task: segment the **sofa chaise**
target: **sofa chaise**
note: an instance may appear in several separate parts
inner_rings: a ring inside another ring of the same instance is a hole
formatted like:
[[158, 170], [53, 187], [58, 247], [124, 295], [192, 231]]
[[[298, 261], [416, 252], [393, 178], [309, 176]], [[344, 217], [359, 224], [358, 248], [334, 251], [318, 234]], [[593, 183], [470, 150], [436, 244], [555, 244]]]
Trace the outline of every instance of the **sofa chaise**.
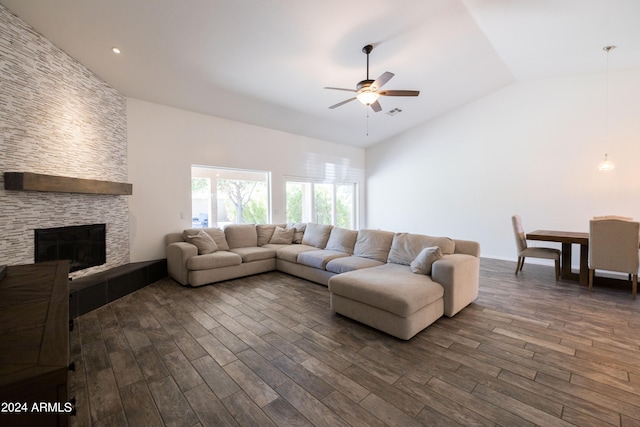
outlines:
[[183, 285], [198, 286], [250, 275], [277, 270], [329, 287], [331, 312], [338, 313], [402, 339], [407, 340], [442, 316], [452, 317], [478, 297], [480, 245], [472, 241], [379, 230], [349, 230], [328, 225], [309, 224], [232, 224], [222, 229], [214, 228], [186, 230], [182, 233], [172, 233], [166, 236], [168, 269], [170, 276]]

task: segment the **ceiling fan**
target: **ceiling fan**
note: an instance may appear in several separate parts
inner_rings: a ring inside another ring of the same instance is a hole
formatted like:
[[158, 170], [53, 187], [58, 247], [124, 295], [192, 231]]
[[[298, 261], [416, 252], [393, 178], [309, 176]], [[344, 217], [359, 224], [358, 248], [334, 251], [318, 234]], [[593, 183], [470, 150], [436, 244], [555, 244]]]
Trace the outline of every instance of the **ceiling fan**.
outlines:
[[367, 55], [367, 75], [366, 79], [361, 81], [356, 85], [356, 89], [351, 89], [331, 87], [325, 87], [325, 89], [337, 90], [355, 92], [356, 96], [331, 106], [328, 108], [333, 109], [357, 99], [364, 104], [371, 107], [375, 112], [379, 112], [382, 108], [378, 100], [379, 96], [418, 96], [420, 91], [410, 90], [388, 90], [380, 91], [379, 89], [389, 81], [395, 75], [390, 72], [386, 72], [381, 75], [375, 80], [369, 80], [369, 55], [373, 49], [373, 45], [367, 45], [362, 48], [362, 52]]

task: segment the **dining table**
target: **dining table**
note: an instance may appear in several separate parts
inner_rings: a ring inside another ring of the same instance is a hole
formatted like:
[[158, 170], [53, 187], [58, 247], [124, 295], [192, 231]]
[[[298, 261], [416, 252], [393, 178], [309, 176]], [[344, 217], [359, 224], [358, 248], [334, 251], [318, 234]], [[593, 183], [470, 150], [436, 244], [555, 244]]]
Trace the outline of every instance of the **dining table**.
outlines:
[[[568, 280], [576, 280], [583, 286], [588, 286], [588, 277], [589, 273], [588, 266], [588, 254], [589, 232], [583, 232], [561, 231], [551, 230], [537, 230], [526, 234], [526, 239], [529, 240], [553, 242], [561, 243], [561, 278]], [[571, 267], [572, 255], [572, 247], [575, 243], [580, 246], [580, 256], [579, 271], [577, 274], [573, 272]]]

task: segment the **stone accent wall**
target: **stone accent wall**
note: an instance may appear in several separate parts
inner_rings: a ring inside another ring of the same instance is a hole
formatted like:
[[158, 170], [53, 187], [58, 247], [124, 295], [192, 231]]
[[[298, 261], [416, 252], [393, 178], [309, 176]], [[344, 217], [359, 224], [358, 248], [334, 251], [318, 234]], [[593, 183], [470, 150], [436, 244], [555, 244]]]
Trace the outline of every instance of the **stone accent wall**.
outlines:
[[34, 262], [34, 229], [98, 223], [107, 223], [107, 264], [75, 273], [72, 276], [82, 276], [117, 266], [129, 262], [128, 196], [112, 196], [54, 193], [6, 191], [2, 174], [7, 171], [40, 173], [81, 178], [127, 182], [126, 100], [123, 96], [0, 4], [0, 264], [14, 265]]

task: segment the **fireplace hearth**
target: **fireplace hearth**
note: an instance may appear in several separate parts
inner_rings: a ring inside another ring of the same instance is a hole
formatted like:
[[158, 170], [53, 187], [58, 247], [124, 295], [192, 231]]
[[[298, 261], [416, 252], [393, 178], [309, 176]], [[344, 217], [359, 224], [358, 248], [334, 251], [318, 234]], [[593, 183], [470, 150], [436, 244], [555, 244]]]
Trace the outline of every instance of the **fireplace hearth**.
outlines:
[[91, 224], [34, 230], [35, 245], [35, 262], [62, 260], [66, 259], [70, 261], [69, 271], [73, 272], [106, 263], [106, 224]]

